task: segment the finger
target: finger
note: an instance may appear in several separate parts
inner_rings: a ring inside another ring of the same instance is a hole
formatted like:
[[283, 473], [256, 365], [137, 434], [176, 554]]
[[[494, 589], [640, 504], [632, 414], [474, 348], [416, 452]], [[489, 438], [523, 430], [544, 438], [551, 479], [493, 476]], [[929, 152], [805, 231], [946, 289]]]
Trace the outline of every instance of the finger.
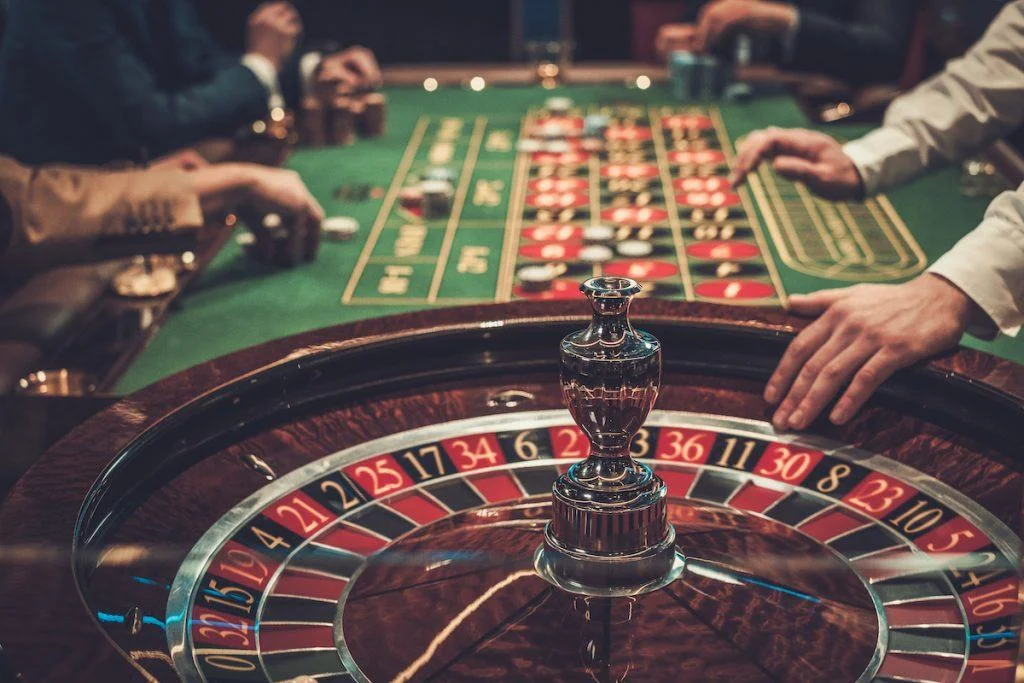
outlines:
[[747, 136], [740, 145], [735, 159], [730, 177], [730, 182], [733, 187], [738, 187], [750, 172], [758, 166], [772, 148], [774, 136], [781, 130], [774, 127], [754, 132]]
[[298, 263], [301, 257], [304, 253], [305, 241], [305, 216], [300, 213], [289, 218], [289, 224], [286, 238], [284, 242], [282, 251], [279, 255], [282, 264], [288, 266], [292, 266]]
[[[840, 389], [877, 351], [877, 347], [860, 338], [839, 351], [838, 355], [827, 361], [788, 420], [788, 428], [798, 430], [805, 429], [819, 414], [828, 402], [836, 396]], [[824, 346], [820, 353], [826, 353]]]
[[789, 299], [789, 310], [794, 313], [805, 316], [818, 316], [825, 312], [830, 306], [850, 293], [850, 288], [838, 288], [817, 291], [806, 295], [796, 294], [791, 295]]
[[777, 156], [773, 161], [773, 169], [787, 179], [812, 184], [824, 181], [824, 176], [826, 168], [822, 165], [800, 157], [788, 156]]
[[824, 319], [819, 319], [803, 330], [792, 340], [767, 384], [764, 395], [765, 400], [771, 404], [777, 403], [787, 392], [792, 381], [807, 359], [811, 357], [830, 336], [832, 332], [832, 321]]
[[902, 358], [883, 349], [869, 359], [860, 369], [854, 377], [849, 386], [831, 412], [830, 419], [835, 425], [843, 425], [858, 411], [883, 382], [887, 379], [896, 371], [911, 364], [918, 359], [911, 357]]
[[307, 217], [306, 221], [305, 232], [304, 257], [307, 262], [311, 262], [316, 259], [320, 243], [322, 219], [318, 219], [314, 217]]
[[826, 365], [844, 351], [849, 340], [845, 336], [838, 334], [836, 329], [830, 325], [828, 337], [820, 343], [817, 348], [806, 361], [800, 364], [798, 372], [794, 372], [794, 378], [772, 419], [773, 425], [778, 429], [790, 429], [790, 418], [796, 411], [806, 394]]
[[360, 76], [363, 81], [372, 84], [380, 79], [380, 72], [375, 59], [369, 51], [363, 50], [356, 50], [346, 55], [345, 63]]

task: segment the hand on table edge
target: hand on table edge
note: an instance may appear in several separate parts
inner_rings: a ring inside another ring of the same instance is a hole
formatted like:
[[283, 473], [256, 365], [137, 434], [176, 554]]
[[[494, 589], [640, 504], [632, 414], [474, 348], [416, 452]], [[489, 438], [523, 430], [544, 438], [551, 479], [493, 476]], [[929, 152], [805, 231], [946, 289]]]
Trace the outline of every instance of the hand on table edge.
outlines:
[[880, 385], [896, 371], [956, 346], [971, 322], [986, 314], [962, 291], [942, 276], [926, 273], [904, 283], [895, 285], [863, 284], [790, 297], [790, 308], [795, 314], [818, 317], [792, 340], [765, 388], [764, 400], [777, 407], [772, 422], [776, 430], [801, 430], [807, 428], [834, 397], [843, 392], [828, 416], [835, 425], [842, 425], [849, 421]]

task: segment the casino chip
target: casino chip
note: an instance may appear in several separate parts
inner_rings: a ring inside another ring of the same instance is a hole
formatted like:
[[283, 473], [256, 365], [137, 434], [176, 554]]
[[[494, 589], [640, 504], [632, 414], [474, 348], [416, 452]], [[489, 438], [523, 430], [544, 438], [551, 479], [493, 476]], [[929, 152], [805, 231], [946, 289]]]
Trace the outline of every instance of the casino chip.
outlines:
[[600, 114], [592, 114], [585, 117], [584, 122], [583, 135], [586, 137], [596, 137], [603, 138], [606, 131], [610, 124], [610, 120], [608, 116]]
[[603, 263], [609, 261], [614, 257], [614, 253], [611, 248], [605, 245], [598, 244], [586, 245], [580, 250], [578, 258], [582, 261], [588, 263]]
[[550, 112], [554, 114], [563, 114], [569, 111], [573, 105], [573, 100], [567, 97], [551, 97], [546, 100], [545, 108]]
[[557, 123], [553, 122], [549, 122], [542, 125], [536, 129], [536, 135], [543, 139], [552, 140], [564, 137], [564, 132], [561, 126]]
[[453, 183], [446, 180], [424, 180], [419, 184], [423, 194], [423, 209], [425, 218], [437, 218], [446, 216], [451, 212], [454, 193]]
[[631, 258], [637, 258], [649, 256], [653, 250], [653, 245], [649, 242], [637, 240], [626, 240], [616, 244], [616, 249], [621, 256]]
[[449, 168], [440, 166], [434, 166], [426, 169], [421, 176], [422, 180], [435, 180], [446, 181], [454, 184], [457, 178], [455, 171]]
[[325, 219], [321, 225], [321, 233], [324, 237], [333, 241], [343, 241], [350, 238], [358, 232], [359, 228], [359, 223], [355, 218], [344, 216], [333, 216]]
[[528, 138], [517, 141], [517, 151], [525, 153], [534, 153], [539, 152], [543, 149], [543, 145], [539, 140]]
[[586, 226], [583, 230], [583, 237], [586, 242], [600, 242], [611, 241], [615, 235], [614, 227], [601, 225]]
[[541, 292], [547, 290], [557, 276], [556, 270], [549, 265], [529, 265], [522, 268], [518, 271], [517, 276], [521, 284], [523, 291], [530, 292]]

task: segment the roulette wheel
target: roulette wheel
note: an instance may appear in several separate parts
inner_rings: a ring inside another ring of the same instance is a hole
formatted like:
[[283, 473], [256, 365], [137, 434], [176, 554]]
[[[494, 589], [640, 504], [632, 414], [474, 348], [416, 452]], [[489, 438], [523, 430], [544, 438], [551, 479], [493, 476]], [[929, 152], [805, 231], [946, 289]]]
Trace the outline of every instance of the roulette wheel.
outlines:
[[1012, 682], [1020, 653], [1019, 598], [1022, 403], [1020, 367], [967, 349], [896, 375], [853, 423], [841, 428], [818, 424], [803, 434], [774, 433], [759, 393], [799, 321], [776, 312], [651, 300], [636, 302], [636, 328], [627, 316], [637, 286], [627, 278], [601, 277], [584, 284], [593, 311], [578, 301], [515, 304], [413, 313], [307, 333], [212, 361], [135, 393], [79, 427], [34, 465], [0, 510], [0, 539], [7, 557], [0, 581], [0, 637], [9, 670], [27, 680], [348, 681], [479, 680], [971, 681]]

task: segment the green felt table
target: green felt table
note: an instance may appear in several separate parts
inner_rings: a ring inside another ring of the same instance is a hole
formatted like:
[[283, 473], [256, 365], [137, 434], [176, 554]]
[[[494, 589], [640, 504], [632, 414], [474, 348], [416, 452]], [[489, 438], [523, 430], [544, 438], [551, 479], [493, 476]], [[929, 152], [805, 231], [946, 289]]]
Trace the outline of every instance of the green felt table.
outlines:
[[[508, 300], [517, 296], [515, 273], [522, 264], [523, 227], [538, 221], [526, 204], [529, 155], [517, 153], [515, 145], [526, 117], [536, 117], [550, 95], [568, 95], [581, 113], [624, 102], [653, 121], [683, 106], [657, 85], [646, 91], [615, 86], [565, 86], [552, 91], [534, 87], [489, 87], [480, 92], [454, 87], [428, 92], [421, 88], [389, 88], [387, 133], [343, 148], [297, 149], [287, 164], [300, 173], [329, 215], [354, 216], [362, 227], [351, 241], [323, 243], [317, 262], [287, 270], [254, 263], [232, 239], [121, 378], [117, 391], [130, 392], [170, 374], [234, 350], [314, 328], [421, 308]], [[770, 295], [738, 303], [777, 305], [789, 294], [847, 285], [859, 280], [894, 283], [920, 272], [977, 223], [988, 201], [961, 195], [958, 169], [946, 169], [893, 192], [869, 205], [818, 206], [798, 188], [772, 177], [768, 170], [741, 193], [751, 244], [758, 248], [750, 280], [765, 283]], [[664, 228], [667, 260], [683, 271], [665, 279], [664, 297], [713, 300], [705, 283], [730, 276], [708, 269], [719, 261], [679, 257], [677, 246], [695, 244], [693, 226], [669, 191], [663, 201], [673, 215]], [[798, 126], [808, 124], [792, 98], [772, 95], [745, 103], [717, 102], [701, 108], [712, 116], [718, 138], [727, 154], [737, 138], [765, 125]], [[400, 207], [397, 190], [415, 180], [417, 173], [438, 160], [458, 173], [452, 217], [425, 221]], [[1024, 344], [1004, 337], [989, 343], [966, 337], [963, 343], [1024, 363]], [[337, 198], [338, 187], [362, 184], [380, 188], [375, 197], [357, 200]], [[667, 136], [652, 147], [667, 189], [675, 168], [664, 169]], [[865, 132], [863, 127], [835, 126], [828, 131], [848, 139]], [[870, 228], [850, 236], [849, 224], [871, 222]], [[742, 261], [747, 255], [727, 253], [726, 262]], [[590, 180], [601, 178], [595, 167]]]

